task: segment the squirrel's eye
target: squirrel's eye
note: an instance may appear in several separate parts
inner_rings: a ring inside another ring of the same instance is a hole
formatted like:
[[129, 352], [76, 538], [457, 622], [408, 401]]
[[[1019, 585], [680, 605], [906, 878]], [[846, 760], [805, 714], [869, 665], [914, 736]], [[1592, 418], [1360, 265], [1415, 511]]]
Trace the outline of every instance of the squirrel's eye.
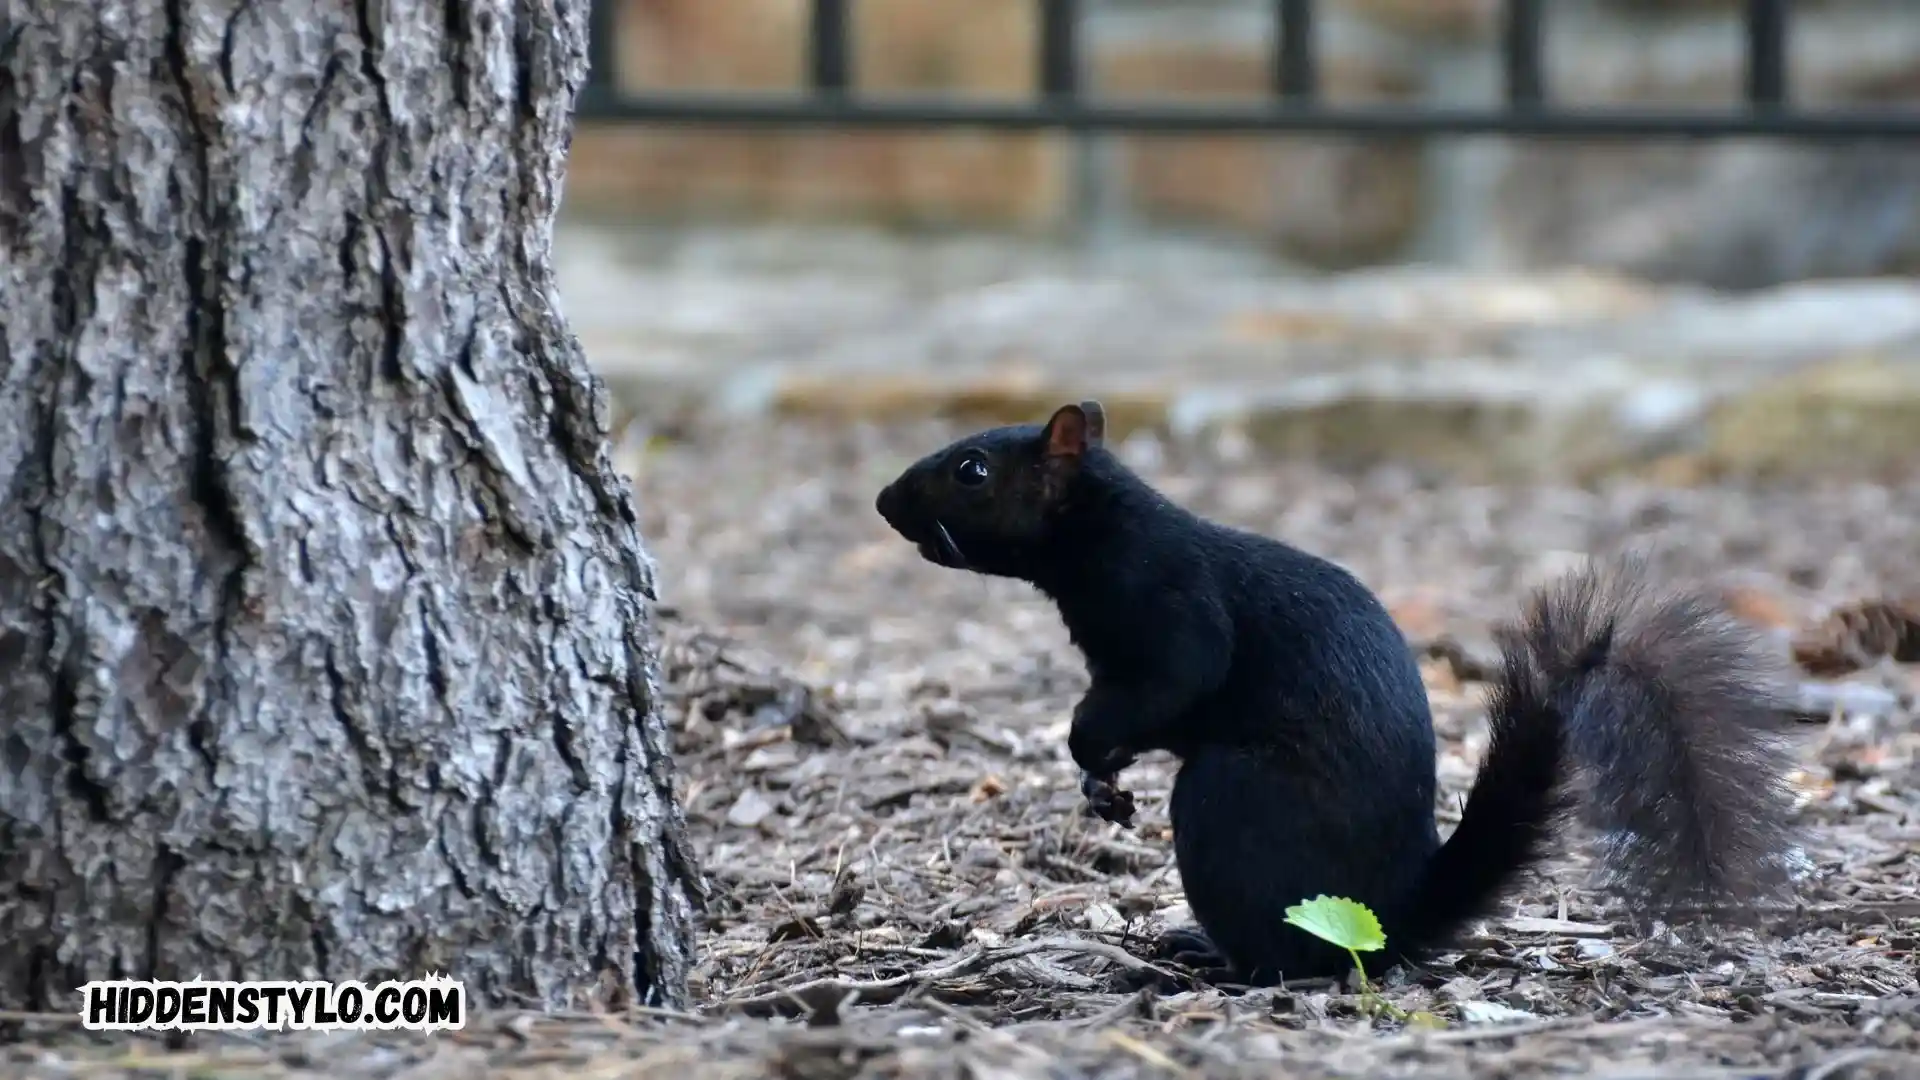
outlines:
[[977, 486], [986, 482], [989, 477], [989, 470], [986, 462], [977, 458], [967, 458], [958, 464], [955, 475], [958, 482], [965, 486]]

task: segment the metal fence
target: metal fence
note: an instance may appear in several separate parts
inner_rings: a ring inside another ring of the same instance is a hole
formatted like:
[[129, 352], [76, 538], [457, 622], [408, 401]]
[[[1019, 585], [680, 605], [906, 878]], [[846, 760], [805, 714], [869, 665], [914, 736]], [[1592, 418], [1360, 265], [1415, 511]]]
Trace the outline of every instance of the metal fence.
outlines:
[[850, 45], [850, 0], [814, 0], [811, 6], [809, 86], [796, 94], [626, 93], [620, 89], [616, 42], [620, 0], [594, 0], [591, 12], [591, 72], [577, 109], [584, 120], [775, 127], [1056, 129], [1179, 132], [1311, 132], [1350, 135], [1477, 134], [1592, 137], [1626, 136], [1848, 138], [1920, 135], [1920, 110], [1891, 108], [1797, 109], [1792, 105], [1787, 78], [1791, 0], [1748, 0], [1745, 10], [1747, 72], [1743, 105], [1727, 109], [1575, 107], [1553, 104], [1543, 63], [1542, 32], [1547, 0], [1506, 0], [1499, 53], [1504, 75], [1504, 101], [1482, 108], [1403, 104], [1329, 104], [1318, 95], [1313, 0], [1274, 0], [1272, 96], [1262, 102], [1189, 104], [1089, 99], [1083, 88], [1078, 42], [1081, 0], [1038, 0], [1038, 94], [1026, 101], [999, 103], [921, 96], [862, 96], [856, 92]]

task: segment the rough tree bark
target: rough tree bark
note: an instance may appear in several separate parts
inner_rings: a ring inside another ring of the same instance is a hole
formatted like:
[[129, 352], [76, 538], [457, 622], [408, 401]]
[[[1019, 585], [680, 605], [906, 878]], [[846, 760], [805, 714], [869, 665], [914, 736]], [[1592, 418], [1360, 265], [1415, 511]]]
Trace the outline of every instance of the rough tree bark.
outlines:
[[645, 1001], [682, 1000], [695, 886], [658, 709], [649, 614], [653, 580], [628, 488], [608, 462], [607, 405], [556, 305], [549, 248], [576, 91], [585, 73], [585, 0], [0, 0], [0, 833], [0, 1007], [77, 1007], [72, 990], [90, 978], [413, 978], [435, 969], [463, 976], [476, 1002], [557, 1004], [633, 979]]

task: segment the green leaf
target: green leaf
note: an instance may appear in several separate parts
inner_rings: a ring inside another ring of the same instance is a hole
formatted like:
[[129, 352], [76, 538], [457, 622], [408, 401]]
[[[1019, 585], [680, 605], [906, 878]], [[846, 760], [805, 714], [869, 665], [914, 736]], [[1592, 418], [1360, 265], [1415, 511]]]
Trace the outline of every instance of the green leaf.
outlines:
[[1349, 950], [1372, 951], [1384, 948], [1386, 940], [1379, 920], [1369, 908], [1350, 899], [1321, 895], [1312, 900], [1287, 908], [1284, 921], [1332, 944]]

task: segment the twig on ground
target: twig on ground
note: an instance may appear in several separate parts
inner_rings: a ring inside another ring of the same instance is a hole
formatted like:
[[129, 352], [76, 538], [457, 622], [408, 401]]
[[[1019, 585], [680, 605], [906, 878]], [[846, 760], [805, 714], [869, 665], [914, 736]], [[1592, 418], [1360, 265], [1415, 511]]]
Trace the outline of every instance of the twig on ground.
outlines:
[[1824, 1080], [1844, 1069], [1879, 1058], [1884, 1058], [1890, 1061], [1905, 1061], [1916, 1073], [1920, 1073], [1920, 1056], [1903, 1054], [1875, 1047], [1865, 1047], [1846, 1051], [1808, 1070], [1802, 1080]]
[[1156, 1048], [1116, 1028], [1111, 1028], [1102, 1033], [1103, 1040], [1159, 1068], [1184, 1076], [1192, 1075], [1193, 1071], [1177, 1062]]
[[1073, 952], [1105, 959], [1130, 971], [1149, 972], [1172, 978], [1172, 973], [1136, 957], [1115, 945], [1073, 937], [1054, 937], [1006, 946], [974, 950], [947, 962], [883, 979], [858, 981], [836, 978], [816, 979], [794, 986], [727, 1000], [718, 1006], [718, 1011], [753, 1016], [796, 1015], [815, 1011], [820, 1007], [841, 1004], [855, 994], [860, 1004], [890, 1004], [912, 990], [980, 971], [1011, 960], [1041, 952]]
[[941, 1001], [929, 993], [916, 998], [915, 1003], [947, 1017], [966, 1029], [976, 1037], [1004, 1048], [1030, 1060], [1042, 1063], [1050, 1063], [1051, 1058], [1039, 1050], [1022, 1042], [1008, 1034], [981, 1022], [970, 1015], [964, 1010]]

